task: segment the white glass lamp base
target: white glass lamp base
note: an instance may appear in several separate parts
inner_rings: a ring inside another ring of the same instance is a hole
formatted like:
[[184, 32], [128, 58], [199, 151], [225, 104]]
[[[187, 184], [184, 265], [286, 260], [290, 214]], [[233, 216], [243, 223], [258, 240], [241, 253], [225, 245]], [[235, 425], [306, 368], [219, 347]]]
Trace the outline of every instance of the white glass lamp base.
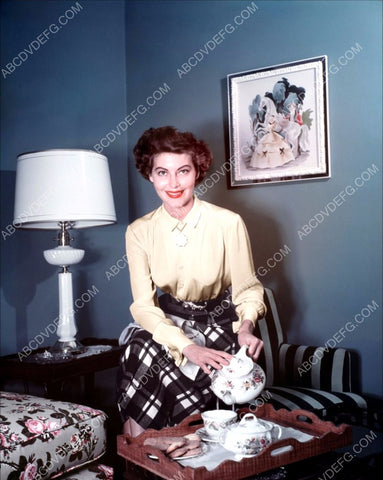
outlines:
[[72, 274], [65, 267], [80, 262], [84, 255], [84, 250], [75, 249], [69, 246], [61, 246], [51, 250], [44, 251], [44, 256], [48, 263], [63, 267], [63, 271], [58, 274], [59, 288], [59, 320], [57, 326], [57, 332], [58, 340], [55, 345], [51, 348], [52, 353], [71, 354], [77, 354], [84, 351], [85, 347], [76, 339], [77, 329], [74, 313], [72, 278]]
[[69, 355], [67, 354], [73, 355], [81, 353], [85, 351], [85, 347], [78, 340], [74, 339], [73, 341], [62, 341], [58, 340], [50, 349], [51, 354], [60, 354]]
[[78, 263], [83, 259], [85, 251], [81, 249], [76, 249], [69, 246], [58, 246], [56, 248], [44, 251], [44, 257], [47, 262], [52, 265], [60, 266], [64, 267]]

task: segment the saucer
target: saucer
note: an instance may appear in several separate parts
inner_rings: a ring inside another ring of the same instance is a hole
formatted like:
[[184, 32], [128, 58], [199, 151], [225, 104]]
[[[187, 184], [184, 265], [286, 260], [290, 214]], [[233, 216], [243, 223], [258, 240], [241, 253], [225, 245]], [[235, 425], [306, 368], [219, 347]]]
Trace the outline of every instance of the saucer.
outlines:
[[203, 426], [202, 428], [198, 429], [195, 433], [199, 435], [203, 441], [214, 443], [219, 443], [219, 436], [215, 437], [210, 436], [207, 432]]

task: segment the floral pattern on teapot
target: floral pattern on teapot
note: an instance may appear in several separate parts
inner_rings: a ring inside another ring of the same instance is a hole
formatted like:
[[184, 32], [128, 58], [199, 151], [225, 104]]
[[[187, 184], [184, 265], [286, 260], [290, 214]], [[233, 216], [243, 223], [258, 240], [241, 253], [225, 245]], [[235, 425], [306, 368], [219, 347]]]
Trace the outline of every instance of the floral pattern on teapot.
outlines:
[[263, 389], [266, 382], [266, 377], [262, 368], [249, 357], [247, 355], [247, 346], [242, 346], [241, 348], [233, 358], [228, 366], [224, 366], [221, 370], [217, 370], [211, 375], [212, 382], [211, 387], [216, 396], [229, 405], [236, 403], [245, 403], [257, 397]]

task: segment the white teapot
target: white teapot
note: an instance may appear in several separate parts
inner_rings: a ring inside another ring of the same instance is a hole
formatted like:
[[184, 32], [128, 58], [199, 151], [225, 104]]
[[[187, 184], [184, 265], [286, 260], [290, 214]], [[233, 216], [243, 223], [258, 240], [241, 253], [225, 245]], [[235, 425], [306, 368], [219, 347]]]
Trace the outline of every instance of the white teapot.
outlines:
[[259, 420], [254, 414], [248, 413], [242, 418], [240, 422], [228, 427], [225, 431], [221, 433], [219, 440], [220, 444], [226, 449], [236, 454], [245, 455], [256, 455], [260, 453], [269, 445], [274, 441], [280, 439], [282, 435], [282, 430], [280, 426], [263, 420]]
[[266, 378], [265, 374], [262, 368], [247, 355], [247, 346], [243, 345], [227, 366], [223, 366], [221, 370], [216, 370], [211, 377], [211, 388], [215, 395], [228, 405], [236, 403], [240, 404], [249, 402], [258, 396], [265, 386]]

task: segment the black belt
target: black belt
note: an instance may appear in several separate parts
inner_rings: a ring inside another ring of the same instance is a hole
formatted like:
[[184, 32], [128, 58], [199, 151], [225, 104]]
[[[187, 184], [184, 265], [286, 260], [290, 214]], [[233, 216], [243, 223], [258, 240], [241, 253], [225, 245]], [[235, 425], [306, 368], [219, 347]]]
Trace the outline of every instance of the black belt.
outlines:
[[196, 302], [179, 300], [170, 295], [169, 294], [170, 299], [170, 303], [178, 305], [188, 310], [197, 311], [202, 311], [209, 312], [213, 310], [220, 305], [223, 307], [231, 304], [230, 300], [226, 292], [219, 296], [214, 299], [211, 299], [206, 301], [202, 301]]
[[228, 318], [232, 319], [236, 317], [235, 311], [230, 299], [228, 292], [227, 292], [211, 300], [195, 302], [178, 300], [169, 294], [162, 294], [159, 298], [160, 307], [167, 313], [174, 314], [187, 319], [206, 322], [206, 320], [210, 318], [213, 320], [222, 316]]

